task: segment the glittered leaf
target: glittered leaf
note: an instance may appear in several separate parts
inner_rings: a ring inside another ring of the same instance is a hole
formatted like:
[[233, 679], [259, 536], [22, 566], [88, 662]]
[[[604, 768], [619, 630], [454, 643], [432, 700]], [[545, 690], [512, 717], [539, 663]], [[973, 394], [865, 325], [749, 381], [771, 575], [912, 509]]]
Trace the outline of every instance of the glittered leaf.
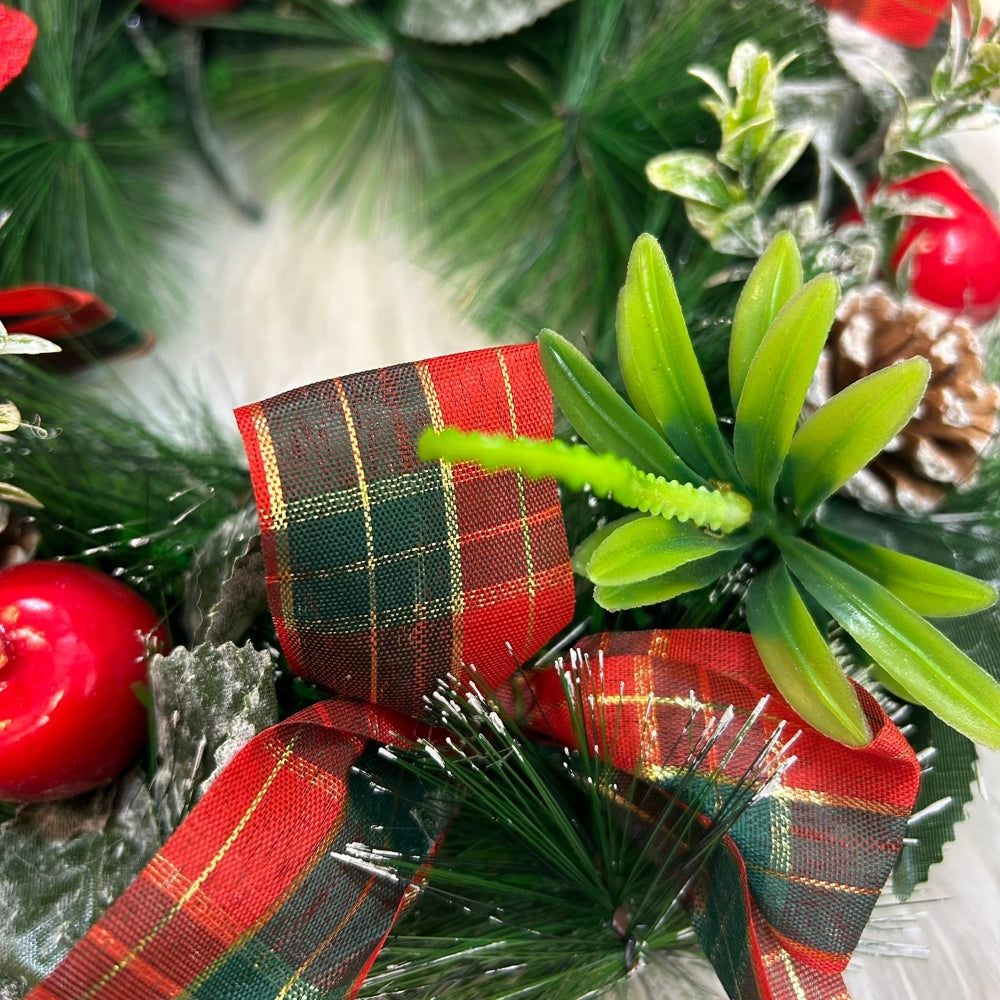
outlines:
[[0, 898], [3, 902], [2, 930], [0, 934], [0, 997], [19, 997], [52, 969], [113, 901], [127, 888], [161, 843], [151, 799], [138, 769], [90, 793], [67, 800], [21, 806], [15, 816], [0, 825]]
[[530, 25], [553, 10], [565, 4], [569, 0], [407, 0], [400, 22], [400, 29], [404, 34], [430, 42], [453, 44], [470, 44], [514, 33]]
[[150, 687], [153, 698], [159, 766], [150, 785], [163, 834], [170, 833], [206, 790], [212, 779], [254, 735], [279, 721], [270, 654], [227, 643], [217, 648], [204, 643], [191, 650], [178, 646], [168, 656], [156, 655], [151, 659], [149, 669]]

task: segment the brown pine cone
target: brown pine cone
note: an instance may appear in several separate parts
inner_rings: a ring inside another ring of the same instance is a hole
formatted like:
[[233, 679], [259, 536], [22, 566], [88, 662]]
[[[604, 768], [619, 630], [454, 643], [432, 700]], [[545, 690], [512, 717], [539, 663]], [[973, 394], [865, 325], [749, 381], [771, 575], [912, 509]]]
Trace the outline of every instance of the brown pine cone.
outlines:
[[961, 489], [973, 485], [982, 455], [996, 431], [1000, 388], [983, 380], [983, 367], [977, 338], [967, 323], [912, 300], [898, 301], [876, 286], [849, 292], [842, 301], [810, 393], [809, 403], [814, 407], [867, 374], [912, 356], [923, 356], [932, 364], [929, 387], [913, 419], [874, 461], [851, 480], [846, 489], [863, 502], [882, 507], [897, 506], [909, 512], [924, 512], [939, 506], [951, 488]]

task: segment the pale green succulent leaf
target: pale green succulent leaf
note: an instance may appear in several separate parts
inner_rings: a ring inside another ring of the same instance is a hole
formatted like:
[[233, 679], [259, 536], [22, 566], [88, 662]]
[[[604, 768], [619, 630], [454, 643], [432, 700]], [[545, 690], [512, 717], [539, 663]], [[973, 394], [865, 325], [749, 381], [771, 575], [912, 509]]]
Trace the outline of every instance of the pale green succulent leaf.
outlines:
[[587, 358], [567, 340], [551, 330], [544, 330], [538, 337], [540, 357], [548, 383], [560, 408], [580, 437], [597, 453], [612, 453], [629, 460], [638, 468], [671, 479], [702, 485], [706, 482], [682, 461], [659, 433], [637, 414]]
[[608, 522], [591, 533], [577, 546], [572, 555], [572, 567], [575, 573], [581, 576], [588, 576], [589, 565], [594, 552], [610, 535], [623, 525], [650, 516], [641, 512], [635, 512]]
[[746, 611], [754, 643], [775, 686], [791, 707], [810, 725], [834, 739], [849, 746], [863, 746], [871, 741], [871, 733], [853, 686], [846, 676], [816, 624], [785, 567], [779, 563], [753, 581], [747, 593]]
[[796, 431], [789, 446], [782, 473], [783, 483], [790, 493], [799, 517], [805, 519], [824, 501], [876, 457], [910, 420], [924, 395], [930, 374], [930, 366], [925, 358], [914, 357], [877, 371], [853, 383], [830, 399], [810, 416]]
[[644, 233], [635, 241], [629, 261], [626, 282], [618, 301], [617, 336], [619, 362], [628, 394], [638, 412], [653, 426], [660, 429], [680, 458], [698, 472], [730, 483], [734, 472], [732, 457], [719, 429], [713, 406], [689, 336], [670, 269], [656, 238]]
[[770, 325], [781, 308], [802, 286], [802, 266], [797, 244], [790, 233], [782, 232], [776, 236], [752, 270], [745, 283], [736, 307], [732, 325], [729, 352], [729, 384], [734, 409], [738, 406], [739, 400], [749, 367]]
[[687, 564], [667, 574], [631, 584], [615, 585], [597, 585], [594, 589], [594, 599], [598, 605], [610, 611], [624, 610], [661, 603], [688, 592], [700, 589], [713, 583], [728, 572], [737, 561], [738, 551], [718, 553]]
[[737, 467], [743, 480], [763, 503], [769, 502], [786, 455], [821, 351], [834, 318], [839, 292], [836, 280], [828, 275], [821, 275], [803, 286], [780, 310], [769, 328], [748, 369], [736, 413], [733, 442]]
[[991, 607], [998, 599], [994, 588], [985, 582], [955, 570], [847, 535], [820, 524], [816, 533], [825, 548], [873, 579], [919, 615], [930, 617], [948, 617], [969, 614]]
[[623, 524], [603, 539], [593, 552], [588, 564], [586, 574], [591, 581], [602, 586], [630, 584], [665, 575], [690, 562], [702, 559], [719, 552], [741, 548], [747, 544], [747, 538], [714, 535], [687, 523], [661, 517], [649, 516]]
[[781, 539], [781, 551], [792, 574], [891, 678], [945, 722], [971, 739], [994, 749], [1000, 748], [1000, 683], [951, 642], [941, 632], [870, 577], [833, 555], [793, 536]]

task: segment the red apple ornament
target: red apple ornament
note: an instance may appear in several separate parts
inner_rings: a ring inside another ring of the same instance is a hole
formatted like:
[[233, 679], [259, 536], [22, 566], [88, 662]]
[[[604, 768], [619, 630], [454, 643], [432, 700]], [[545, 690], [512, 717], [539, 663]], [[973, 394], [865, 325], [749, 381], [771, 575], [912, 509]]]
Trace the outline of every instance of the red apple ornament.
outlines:
[[942, 167], [890, 184], [889, 190], [941, 203], [951, 214], [946, 218], [912, 216], [905, 220], [890, 260], [893, 270], [905, 269], [909, 277], [909, 291], [917, 297], [950, 312], [962, 313], [977, 323], [987, 321], [1000, 311], [1000, 223], [987, 206], [977, 199], [964, 182], [954, 171]]
[[129, 764], [146, 740], [147, 714], [132, 687], [145, 679], [146, 636], [152, 635], [165, 644], [166, 636], [155, 610], [122, 583], [94, 570], [69, 563], [33, 562], [0, 571], [0, 800], [39, 801], [74, 796], [113, 778]]

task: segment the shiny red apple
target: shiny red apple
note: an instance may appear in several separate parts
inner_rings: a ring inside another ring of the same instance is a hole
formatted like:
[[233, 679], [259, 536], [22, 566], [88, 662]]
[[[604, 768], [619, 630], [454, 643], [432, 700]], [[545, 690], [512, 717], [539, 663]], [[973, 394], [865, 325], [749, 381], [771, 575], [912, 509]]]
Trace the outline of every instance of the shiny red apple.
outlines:
[[86, 567], [60, 562], [33, 562], [0, 571], [0, 800], [37, 801], [74, 796], [113, 778], [129, 764], [146, 741], [147, 714], [132, 686], [145, 680], [146, 639], [151, 635], [164, 645], [167, 639], [158, 614], [140, 597], [119, 581]]
[[938, 202], [948, 210], [949, 217], [912, 216], [905, 221], [891, 255], [891, 265], [896, 272], [902, 267], [909, 271], [909, 291], [920, 298], [946, 310], [964, 314], [979, 322], [990, 320], [1000, 309], [1000, 221], [953, 170], [940, 167], [889, 185], [889, 190]]

